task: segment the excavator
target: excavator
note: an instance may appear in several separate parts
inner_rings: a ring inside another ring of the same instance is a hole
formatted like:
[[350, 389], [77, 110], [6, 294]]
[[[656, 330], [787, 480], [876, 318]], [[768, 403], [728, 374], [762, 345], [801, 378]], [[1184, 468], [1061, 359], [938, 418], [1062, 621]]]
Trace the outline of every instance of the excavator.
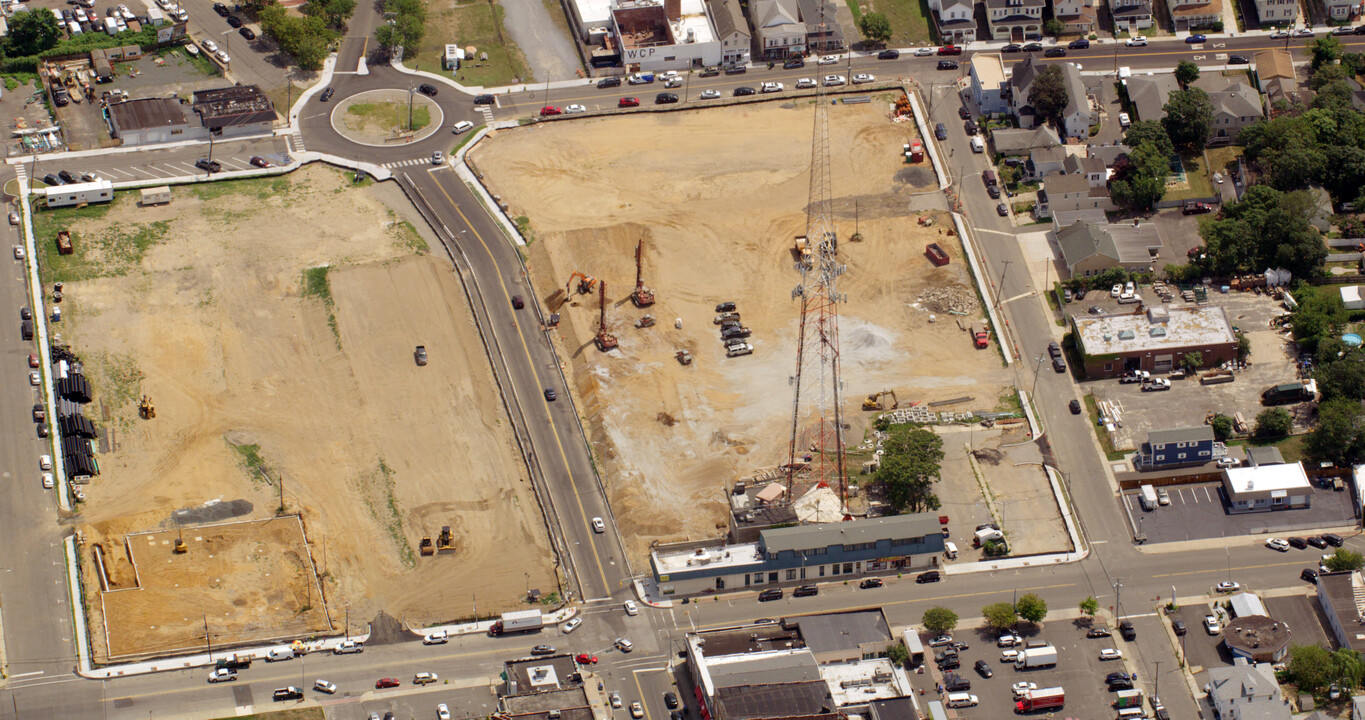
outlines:
[[637, 271], [635, 289], [631, 297], [632, 301], [637, 308], [643, 308], [651, 306], [655, 303], [655, 294], [653, 290], [644, 287], [642, 275], [642, 266], [643, 238], [637, 242], [637, 248], [635, 253], [636, 269]]
[[592, 293], [593, 289], [597, 282], [594, 278], [576, 270], [571, 276], [566, 286], [565, 293], [568, 295], [573, 284], [575, 278], [579, 279], [577, 290], [578, 294], [584, 295]]
[[617, 337], [608, 331], [605, 315], [606, 304], [605, 297], [605, 282], [600, 282], [599, 287], [600, 306], [599, 329], [595, 338], [595, 342], [599, 350], [605, 352], [614, 349], [618, 346], [618, 341]]
[[156, 418], [156, 409], [150, 398], [144, 394], [141, 398], [139, 405], [139, 416], [144, 420]]
[[878, 393], [870, 394], [863, 402], [862, 409], [866, 411], [875, 411], [896, 409], [899, 404], [894, 390], [885, 390]]

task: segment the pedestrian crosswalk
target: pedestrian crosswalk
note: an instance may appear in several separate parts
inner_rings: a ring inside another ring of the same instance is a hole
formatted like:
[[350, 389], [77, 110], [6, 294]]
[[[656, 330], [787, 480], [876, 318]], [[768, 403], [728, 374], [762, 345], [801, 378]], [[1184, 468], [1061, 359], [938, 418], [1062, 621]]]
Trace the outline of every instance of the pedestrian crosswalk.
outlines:
[[407, 167], [431, 163], [431, 159], [429, 158], [416, 158], [386, 163], [381, 166], [387, 169], [394, 169], [403, 167]]
[[305, 151], [306, 149], [303, 139], [299, 130], [295, 129], [290, 134], [292, 146], [292, 150], [299, 152]]
[[18, 163], [15, 167], [16, 167], [16, 172], [17, 178], [22, 181], [26, 179], [28, 175], [28, 171], [26, 165], [22, 163]]
[[493, 121], [493, 115], [491, 107], [487, 105], [477, 105], [477, 110], [484, 118], [485, 124], [491, 124]]

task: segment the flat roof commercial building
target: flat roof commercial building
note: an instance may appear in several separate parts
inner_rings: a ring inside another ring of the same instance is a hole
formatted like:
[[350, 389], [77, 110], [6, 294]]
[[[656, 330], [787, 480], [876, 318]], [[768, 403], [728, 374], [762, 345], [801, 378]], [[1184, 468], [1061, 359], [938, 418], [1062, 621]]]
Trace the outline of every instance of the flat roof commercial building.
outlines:
[[111, 104], [106, 108], [111, 137], [121, 140], [124, 146], [133, 146], [207, 138], [207, 133], [179, 100], [172, 98], [142, 98]]
[[1201, 352], [1205, 367], [1217, 366], [1237, 357], [1237, 341], [1224, 309], [1217, 306], [1171, 308], [1153, 305], [1144, 314], [1102, 315], [1072, 315], [1071, 320], [1078, 348], [1083, 358], [1087, 377], [1093, 378], [1114, 377], [1138, 369], [1159, 373], [1172, 371], [1186, 353]]
[[258, 86], [248, 85], [197, 91], [193, 95], [193, 110], [199, 117], [203, 127], [216, 137], [237, 137], [264, 133], [272, 130], [276, 115], [272, 102]]
[[1359, 598], [1365, 598], [1365, 585], [1358, 570], [1322, 573], [1318, 576], [1317, 596], [1338, 647], [1349, 648], [1358, 652], [1365, 652], [1365, 610]]
[[1311, 484], [1301, 462], [1252, 467], [1228, 468], [1223, 471], [1223, 487], [1229, 502], [1229, 513], [1244, 513], [1309, 507], [1311, 503]]
[[937, 514], [921, 513], [839, 522], [760, 530], [757, 542], [726, 544], [720, 540], [709, 543], [687, 543], [676, 549], [660, 548], [651, 553], [651, 569], [663, 595], [688, 595], [744, 588], [763, 588], [861, 576], [874, 573], [935, 567], [945, 544]]

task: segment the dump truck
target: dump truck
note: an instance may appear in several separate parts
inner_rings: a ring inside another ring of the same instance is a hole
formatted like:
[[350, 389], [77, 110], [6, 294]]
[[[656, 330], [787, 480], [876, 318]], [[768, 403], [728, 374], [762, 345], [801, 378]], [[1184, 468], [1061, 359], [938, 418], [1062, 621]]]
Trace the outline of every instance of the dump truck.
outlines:
[[1261, 396], [1263, 405], [1277, 405], [1311, 401], [1315, 399], [1317, 394], [1316, 380], [1309, 379], [1276, 385], [1263, 391]]
[[540, 610], [526, 610], [503, 613], [500, 619], [494, 622], [489, 631], [490, 636], [498, 636], [511, 633], [539, 631], [544, 626], [543, 616]]
[[1064, 688], [1059, 687], [1043, 688], [1025, 691], [1016, 704], [1016, 712], [1024, 713], [1056, 709], [1063, 707], [1065, 700]]
[[1048, 667], [1054, 667], [1057, 663], [1057, 652], [1054, 646], [1049, 646], [1034, 648], [1028, 648], [1020, 652], [1015, 662], [1016, 669], [1030, 669]]
[[983, 326], [978, 324], [973, 324], [970, 329], [973, 339], [976, 348], [981, 349], [987, 348], [989, 335], [987, 330]]

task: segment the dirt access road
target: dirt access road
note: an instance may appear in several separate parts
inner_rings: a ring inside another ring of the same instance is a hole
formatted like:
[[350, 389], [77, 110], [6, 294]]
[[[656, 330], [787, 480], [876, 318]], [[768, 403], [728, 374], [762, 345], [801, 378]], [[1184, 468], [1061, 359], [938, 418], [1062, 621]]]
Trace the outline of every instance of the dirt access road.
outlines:
[[[791, 251], [794, 236], [804, 233], [813, 114], [809, 100], [547, 123], [498, 133], [471, 152], [474, 164], [517, 215], [528, 216], [534, 239], [527, 252], [538, 298], [549, 305], [575, 270], [607, 280], [608, 321], [621, 341], [619, 349], [603, 355], [593, 346], [598, 304], [595, 296], [571, 295], [559, 333], [560, 348], [605, 476], [615, 513], [637, 561], [652, 541], [709, 537], [725, 526], [723, 493], [735, 480], [786, 459], [799, 308], [791, 293], [800, 280]], [[860, 443], [868, 416], [857, 408], [866, 394], [894, 387], [903, 403], [973, 396], [978, 410], [992, 407], [1009, 380], [996, 350], [975, 350], [960, 326], [974, 319], [930, 312], [918, 300], [925, 290], [957, 289], [980, 312], [957, 238], [945, 234], [945, 221], [924, 229], [909, 208], [918, 194], [938, 192], [928, 165], [906, 165], [900, 151], [915, 127], [888, 119], [893, 95], [886, 92], [869, 104], [829, 107], [832, 183], [837, 230], [843, 239], [854, 235], [855, 212], [863, 241], [840, 243], [847, 269], [838, 286], [846, 295], [840, 327], [850, 446]], [[714, 323], [714, 305], [733, 300], [752, 334], [753, 356], [726, 359]], [[657, 292], [658, 304], [644, 311], [631, 306], [636, 241], [645, 239], [645, 282]], [[954, 259], [947, 267], [934, 268], [923, 255], [927, 242], [940, 242]], [[655, 328], [635, 329], [634, 322], [648, 312], [659, 320]], [[693, 365], [680, 366], [673, 354], [684, 347], [696, 357]]]
[[[332, 608], [349, 602], [353, 618], [369, 619], [382, 610], [413, 625], [470, 616], [476, 596], [482, 614], [517, 608], [527, 584], [550, 591], [558, 585], [539, 507], [526, 477], [463, 293], [447, 259], [430, 255], [423, 237], [387, 207], [407, 205], [392, 183], [357, 190], [341, 172], [311, 167], [286, 177], [177, 188], [171, 205], [140, 209], [132, 196], [121, 196], [112, 206], [39, 213], [44, 280], [66, 279], [61, 337], [84, 359], [96, 399], [87, 409], [112, 447], [98, 456], [103, 473], [89, 485], [79, 521], [89, 541], [118, 546], [125, 533], [169, 527], [174, 511], [189, 508], [196, 522], [231, 519], [199, 506], [219, 499], [241, 518], [271, 518], [279, 505], [277, 480], [284, 477], [284, 507], [301, 514]], [[418, 559], [417, 541], [451, 525], [458, 553]], [[59, 257], [48, 249], [56, 226], [70, 226], [79, 254]], [[145, 392], [157, 406], [155, 420], [137, 419], [137, 399]], [[416, 367], [413, 347], [425, 344], [431, 363]]]

